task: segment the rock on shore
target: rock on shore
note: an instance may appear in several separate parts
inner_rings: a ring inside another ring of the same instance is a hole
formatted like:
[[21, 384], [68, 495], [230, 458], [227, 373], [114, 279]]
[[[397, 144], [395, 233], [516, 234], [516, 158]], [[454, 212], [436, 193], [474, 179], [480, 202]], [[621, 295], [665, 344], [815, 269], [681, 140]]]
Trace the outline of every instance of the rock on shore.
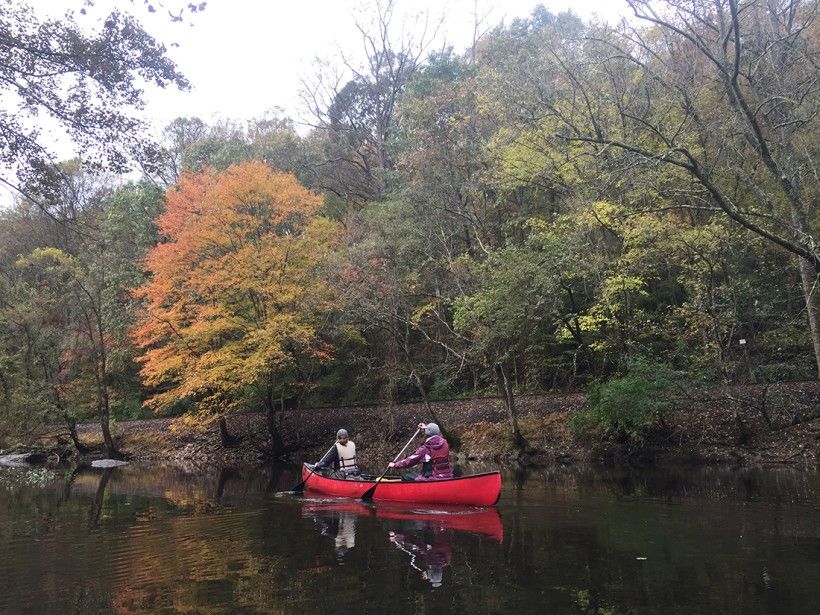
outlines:
[[120, 460], [112, 459], [100, 459], [92, 461], [91, 465], [95, 468], [109, 468], [122, 466], [128, 464], [128, 462]]

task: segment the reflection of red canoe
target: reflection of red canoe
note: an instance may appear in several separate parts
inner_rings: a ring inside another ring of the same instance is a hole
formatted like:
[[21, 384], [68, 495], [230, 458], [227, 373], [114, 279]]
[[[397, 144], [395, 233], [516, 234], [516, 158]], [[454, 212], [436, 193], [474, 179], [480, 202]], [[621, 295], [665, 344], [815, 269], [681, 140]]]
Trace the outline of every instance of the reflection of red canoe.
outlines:
[[493, 508], [450, 510], [403, 510], [377, 508], [376, 513], [377, 518], [408, 520], [422, 522], [424, 525], [438, 529], [450, 529], [459, 531], [483, 534], [498, 542], [503, 542], [503, 525], [497, 510]]
[[[490, 506], [496, 503], [500, 495], [501, 477], [499, 471], [437, 481], [397, 482], [386, 481], [379, 484], [373, 496], [374, 501], [389, 501], [415, 504], [451, 504], [471, 506]], [[321, 476], [315, 473], [310, 476], [310, 470], [303, 464], [302, 477], [305, 482], [304, 487], [306, 491], [339, 497], [359, 498], [374, 485], [374, 481], [336, 479]]]
[[459, 506], [436, 505], [435, 507], [413, 508], [404, 505], [384, 504], [376, 506], [346, 500], [332, 501], [323, 501], [307, 501], [303, 504], [302, 513], [307, 516], [334, 514], [354, 514], [358, 516], [369, 516], [374, 514], [379, 519], [410, 521], [417, 522], [423, 526], [438, 529], [450, 529], [458, 531], [482, 534], [498, 542], [503, 542], [503, 524], [496, 508], [474, 508]]

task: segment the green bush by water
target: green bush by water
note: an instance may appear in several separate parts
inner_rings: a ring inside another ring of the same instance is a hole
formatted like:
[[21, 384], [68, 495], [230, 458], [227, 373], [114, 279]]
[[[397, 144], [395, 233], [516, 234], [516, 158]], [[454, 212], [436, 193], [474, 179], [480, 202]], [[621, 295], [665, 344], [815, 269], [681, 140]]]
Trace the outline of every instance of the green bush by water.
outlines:
[[573, 433], [580, 436], [598, 432], [605, 440], [638, 445], [645, 441], [648, 431], [659, 423], [675, 407], [677, 393], [680, 389], [681, 376], [667, 365], [637, 360], [632, 362], [626, 375], [603, 382], [594, 382], [588, 389], [589, 407], [575, 414], [570, 422]]

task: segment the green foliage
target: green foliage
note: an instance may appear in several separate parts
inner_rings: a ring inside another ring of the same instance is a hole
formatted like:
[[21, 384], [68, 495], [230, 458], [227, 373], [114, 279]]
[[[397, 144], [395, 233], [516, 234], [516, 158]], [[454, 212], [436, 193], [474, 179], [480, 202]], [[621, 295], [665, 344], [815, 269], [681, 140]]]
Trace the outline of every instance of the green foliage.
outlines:
[[571, 427], [576, 435], [583, 435], [595, 432], [610, 441], [625, 443], [635, 446], [643, 443], [649, 430], [658, 425], [677, 404], [676, 395], [680, 392], [681, 375], [666, 365], [642, 360], [634, 360], [630, 363], [628, 373], [624, 376], [613, 378], [605, 382], [595, 382], [587, 389], [589, 408], [576, 413], [571, 420]]
[[[343, 240], [304, 277], [288, 278], [329, 247], [318, 241], [301, 255], [291, 248], [304, 241], [295, 218], [283, 226], [281, 262], [273, 263], [274, 247], [258, 243], [278, 224], [255, 217], [253, 189], [241, 207], [204, 225], [205, 209], [224, 212], [230, 195], [216, 190], [205, 203], [197, 188], [176, 206], [175, 223], [183, 236], [194, 225], [202, 231], [186, 249], [202, 256], [205, 268], [183, 258], [158, 307], [169, 319], [154, 321], [157, 345], [171, 348], [155, 357], [171, 381], [198, 356], [205, 384], [167, 403], [166, 412], [186, 411], [199, 399], [225, 405], [209, 383], [234, 391], [237, 408], [276, 403], [329, 404], [493, 394], [501, 372], [512, 392], [578, 388], [591, 381], [591, 407], [574, 419], [578, 432], [597, 431], [609, 438], [638, 443], [667, 410], [674, 375], [666, 364], [703, 383], [754, 382], [813, 378], [816, 368], [806, 302], [806, 284], [794, 266], [795, 249], [817, 250], [820, 216], [809, 172], [817, 153], [816, 127], [803, 121], [818, 104], [810, 58], [817, 56], [817, 21], [798, 31], [765, 3], [753, 3], [733, 17], [722, 4], [693, 3], [691, 13], [659, 13], [702, 37], [703, 46], [680, 55], [678, 31], [654, 21], [640, 36], [539, 8], [530, 17], [493, 29], [465, 54], [449, 49], [424, 57], [407, 48], [391, 48], [387, 14], [366, 53], [371, 63], [346, 84], [316, 83], [317, 129], [303, 136], [277, 111], [247, 123], [179, 118], [166, 129], [164, 158], [150, 174], [167, 186], [169, 203], [186, 195], [184, 169], [217, 171], [251, 159], [293, 174], [321, 203], [320, 213], [343, 228]], [[122, 185], [88, 173], [78, 159], [55, 165], [36, 155], [49, 181], [27, 183], [33, 197], [0, 216], [0, 430], [90, 416], [101, 390], [109, 393], [111, 415], [121, 420], [138, 416], [138, 402], [168, 390], [168, 382], [139, 378], [130, 331], [135, 321], [134, 287], [145, 286], [144, 255], [162, 240], [154, 222], [167, 206], [164, 192], [147, 181]], [[134, 70], [169, 84], [181, 81], [172, 66], [137, 27], [114, 49], [103, 46], [104, 76], [124, 78], [118, 99], [138, 101]], [[116, 134], [139, 135], [106, 101], [86, 100], [86, 73], [78, 75], [79, 99], [58, 100], [64, 91], [42, 57], [33, 59], [32, 95], [52, 82], [53, 100], [66, 117], [121, 120]], [[11, 45], [26, 57], [38, 49], [48, 50], [79, 28], [72, 22], [39, 24], [28, 9], [13, 15], [16, 2], [3, 9]], [[323, 291], [294, 311], [294, 319], [309, 316], [316, 355], [279, 337], [297, 330], [285, 320], [266, 333], [247, 327], [301, 298], [314, 281]], [[714, 64], [730, 57], [740, 60], [739, 88], [730, 100]], [[270, 376], [255, 389], [243, 380], [254, 370], [216, 360], [217, 350], [252, 362], [257, 373]], [[12, 168], [29, 150], [20, 131], [0, 153]], [[714, 39], [718, 19], [738, 19], [739, 39]], [[737, 97], [757, 111], [761, 133], [750, 134]], [[761, 137], [783, 175], [772, 176], [755, 143]], [[198, 307], [199, 317], [173, 294], [195, 281], [199, 286], [185, 297]], [[123, 37], [132, 23], [121, 16], [104, 28]], [[91, 133], [111, 146], [111, 128], [91, 123]], [[640, 349], [653, 369], [628, 361]], [[150, 47], [141, 64], [127, 54]], [[169, 255], [159, 251], [155, 266], [164, 267]], [[18, 126], [10, 114], [3, 126]], [[795, 16], [809, 5], [797, 2]]]
[[454, 387], [454, 384], [450, 378], [440, 376], [435, 378], [430, 388], [428, 393], [431, 400], [443, 400], [452, 399], [457, 396], [458, 392]]
[[118, 421], [155, 418], [153, 414], [148, 409], [144, 407], [139, 397], [132, 396], [130, 397], [114, 399], [111, 401], [110, 408], [112, 419]]
[[5, 100], [11, 101], [0, 117], [0, 129], [4, 135], [0, 148], [0, 158], [7, 169], [16, 168], [21, 185], [37, 180], [39, 194], [48, 202], [58, 194], [61, 177], [54, 158], [44, 144], [48, 142], [41, 134], [42, 117], [49, 117], [55, 126], [72, 139], [83, 153], [86, 162], [98, 169], [106, 166], [119, 172], [127, 172], [129, 154], [135, 155], [148, 167], [156, 162], [157, 150], [146, 137], [145, 123], [133, 111], [143, 106], [145, 83], [164, 88], [173, 85], [186, 90], [189, 84], [166, 55], [166, 48], [147, 33], [137, 19], [118, 10], [92, 24], [85, 8], [81, 11], [68, 10], [58, 19], [41, 18], [25, 0], [0, 3], [0, 34], [5, 48], [0, 92]]
[[23, 487], [43, 488], [55, 482], [58, 478], [55, 472], [45, 468], [2, 468], [0, 471], [0, 488], [13, 492]]
[[165, 145], [165, 163], [158, 174], [166, 185], [177, 183], [183, 171], [199, 172], [207, 167], [222, 171], [230, 166], [253, 160], [260, 161], [275, 170], [294, 173], [301, 180], [306, 179], [306, 166], [309, 155], [301, 137], [297, 133], [291, 120], [280, 116], [278, 110], [274, 110], [261, 117], [251, 120], [245, 125], [232, 121], [222, 121], [210, 126], [198, 118], [177, 118], [164, 129]]

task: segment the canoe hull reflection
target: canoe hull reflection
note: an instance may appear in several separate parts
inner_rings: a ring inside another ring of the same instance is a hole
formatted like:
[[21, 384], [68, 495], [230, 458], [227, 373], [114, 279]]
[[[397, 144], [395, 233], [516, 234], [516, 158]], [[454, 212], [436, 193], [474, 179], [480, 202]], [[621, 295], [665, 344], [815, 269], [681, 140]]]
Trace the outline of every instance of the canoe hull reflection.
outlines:
[[[499, 499], [501, 487], [501, 477], [499, 471], [436, 481], [395, 482], [385, 481], [380, 483], [373, 495], [373, 501], [401, 502], [411, 504], [448, 504], [470, 506], [493, 506]], [[305, 491], [320, 494], [346, 498], [359, 498], [375, 484], [373, 480], [347, 480], [324, 477], [315, 473], [311, 475], [309, 469], [303, 464], [302, 471]]]
[[355, 515], [359, 517], [374, 517], [381, 520], [404, 522], [412, 522], [414, 528], [429, 528], [440, 531], [449, 530], [484, 535], [499, 543], [503, 541], [503, 525], [497, 509], [493, 507], [482, 507], [478, 508], [439, 504], [434, 506], [421, 508], [399, 503], [386, 503], [375, 505], [349, 500], [305, 500], [301, 513], [306, 517], [313, 517], [325, 515]]

